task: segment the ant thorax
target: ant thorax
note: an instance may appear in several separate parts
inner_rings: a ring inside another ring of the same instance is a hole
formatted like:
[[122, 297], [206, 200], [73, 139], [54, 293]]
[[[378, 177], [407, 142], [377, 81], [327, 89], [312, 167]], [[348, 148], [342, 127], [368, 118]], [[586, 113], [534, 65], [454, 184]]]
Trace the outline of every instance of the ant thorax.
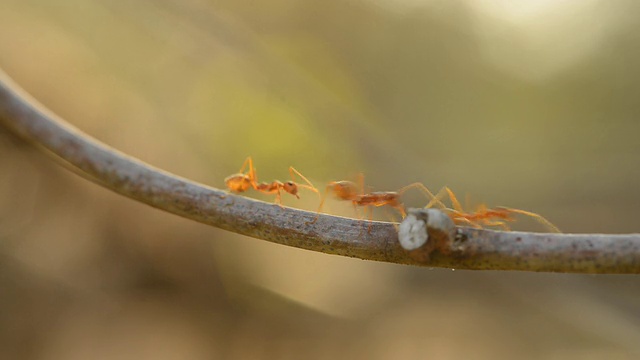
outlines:
[[360, 195], [356, 201], [357, 205], [364, 206], [369, 206], [367, 205], [376, 206], [381, 206], [385, 205], [396, 206], [398, 203], [399, 194], [395, 192], [371, 192], [373, 193]]
[[358, 192], [358, 186], [354, 183], [350, 181], [336, 181], [334, 182], [330, 182], [326, 189], [330, 189], [334, 196], [339, 199], [346, 200], [352, 200], [357, 196]]
[[273, 181], [275, 182], [267, 183], [263, 182], [258, 184], [256, 187], [257, 190], [263, 192], [269, 193], [278, 191], [282, 186], [282, 183], [278, 181]]

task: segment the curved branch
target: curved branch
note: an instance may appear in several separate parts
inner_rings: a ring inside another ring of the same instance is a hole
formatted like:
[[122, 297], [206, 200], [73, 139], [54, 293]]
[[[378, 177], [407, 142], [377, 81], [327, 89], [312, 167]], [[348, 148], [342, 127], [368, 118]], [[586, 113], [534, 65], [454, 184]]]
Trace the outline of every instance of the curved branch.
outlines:
[[99, 184], [125, 196], [177, 215], [237, 233], [285, 245], [331, 254], [396, 263], [448, 268], [603, 273], [640, 273], [640, 235], [585, 235], [503, 232], [458, 228], [456, 238], [449, 250], [438, 249], [427, 258], [418, 259], [401, 247], [393, 224], [384, 222], [365, 223], [359, 220], [326, 215], [321, 215], [316, 223], [307, 225], [317, 214], [250, 199], [193, 182], [153, 167], [107, 146], [90, 137], [48, 111], [16, 86], [4, 73], [0, 72], [0, 122], [31, 143], [44, 147]]

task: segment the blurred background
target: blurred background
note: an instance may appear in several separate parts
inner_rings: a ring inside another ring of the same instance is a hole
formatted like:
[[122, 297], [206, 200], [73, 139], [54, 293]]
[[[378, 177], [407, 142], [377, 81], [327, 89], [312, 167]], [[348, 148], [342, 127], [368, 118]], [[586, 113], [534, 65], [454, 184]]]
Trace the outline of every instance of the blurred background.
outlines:
[[[261, 180], [286, 179], [291, 164], [319, 187], [331, 180], [352, 179], [361, 170], [374, 190], [393, 190], [418, 180], [435, 190], [447, 184], [472, 204], [504, 205], [541, 213], [565, 232], [638, 233], [640, 202], [640, 121], [640, 1], [469, 0], [465, 1], [424, 0], [276, 0], [272, 1], [150, 0], [127, 1], [73, 0], [2, 0], [0, 4], [0, 68], [49, 109], [89, 134], [122, 151], [175, 174], [222, 189], [224, 177], [237, 171], [247, 155], [253, 156]], [[1, 129], [0, 142], [0, 359], [245, 359], [356, 358], [379, 359], [631, 359], [640, 356], [640, 281], [639, 277], [463, 271], [418, 268], [323, 255], [236, 235], [167, 214], [109, 192], [72, 173]], [[317, 197], [303, 192], [301, 200], [285, 198], [285, 205], [315, 210]], [[330, 200], [325, 209], [328, 213], [354, 216], [349, 205]], [[419, 193], [408, 193], [404, 200], [412, 206], [425, 205]], [[515, 229], [544, 231], [524, 218]], [[273, 197], [246, 194], [267, 201]]]

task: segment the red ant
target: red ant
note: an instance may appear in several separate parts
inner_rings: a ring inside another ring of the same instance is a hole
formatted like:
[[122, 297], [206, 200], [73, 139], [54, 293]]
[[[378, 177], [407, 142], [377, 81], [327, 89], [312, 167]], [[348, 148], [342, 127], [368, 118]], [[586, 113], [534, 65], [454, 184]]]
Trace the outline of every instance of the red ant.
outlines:
[[519, 214], [531, 217], [549, 229], [554, 232], [561, 232], [557, 227], [539, 214], [523, 210], [505, 207], [488, 208], [485, 204], [479, 205], [474, 212], [469, 213], [464, 211], [460, 203], [454, 193], [448, 187], [444, 187], [426, 207], [430, 207], [434, 204], [441, 203], [439, 199], [446, 193], [449, 197], [452, 203], [453, 209], [445, 209], [448, 213], [449, 217], [457, 224], [465, 224], [477, 228], [483, 228], [483, 226], [497, 226], [507, 231], [510, 229], [506, 222], [512, 222], [517, 220], [512, 215]]
[[[257, 173], [251, 157], [247, 157], [238, 173], [230, 176], [225, 179], [225, 183], [228, 189], [233, 192], [244, 192], [252, 188], [260, 192], [267, 194], [276, 194], [275, 203], [281, 206], [281, 191], [285, 191], [299, 199], [298, 191], [300, 187], [316, 192], [320, 198], [319, 192], [310, 181], [294, 168], [290, 166], [289, 171], [291, 177], [291, 181], [282, 182], [275, 180], [270, 183], [263, 182], [257, 183]], [[297, 175], [308, 184], [307, 185], [295, 183], [295, 175]], [[246, 174], [244, 171], [248, 164], [249, 170]]]
[[[417, 188], [437, 203], [443, 205], [433, 194], [428, 188], [421, 183], [416, 182], [406, 186], [397, 191], [378, 192], [364, 193], [364, 178], [362, 174], [358, 174], [358, 184], [351, 181], [334, 181], [329, 183], [326, 188], [317, 212], [319, 213], [311, 223], [316, 223], [326, 198], [327, 193], [331, 192], [334, 196], [340, 200], [351, 201], [355, 211], [358, 206], [365, 207], [365, 211], [370, 207], [390, 206], [400, 212], [403, 219], [406, 215], [406, 210], [400, 198], [403, 193], [412, 188]], [[372, 210], [369, 216], [372, 217]]]

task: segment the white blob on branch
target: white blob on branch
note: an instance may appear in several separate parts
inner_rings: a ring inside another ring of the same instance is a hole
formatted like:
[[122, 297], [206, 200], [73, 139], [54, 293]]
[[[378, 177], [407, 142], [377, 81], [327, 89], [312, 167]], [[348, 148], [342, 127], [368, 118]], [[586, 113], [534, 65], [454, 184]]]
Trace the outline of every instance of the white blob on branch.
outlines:
[[398, 235], [401, 246], [406, 250], [414, 250], [422, 246], [427, 242], [428, 238], [425, 221], [419, 219], [413, 214], [408, 214], [399, 227]]

